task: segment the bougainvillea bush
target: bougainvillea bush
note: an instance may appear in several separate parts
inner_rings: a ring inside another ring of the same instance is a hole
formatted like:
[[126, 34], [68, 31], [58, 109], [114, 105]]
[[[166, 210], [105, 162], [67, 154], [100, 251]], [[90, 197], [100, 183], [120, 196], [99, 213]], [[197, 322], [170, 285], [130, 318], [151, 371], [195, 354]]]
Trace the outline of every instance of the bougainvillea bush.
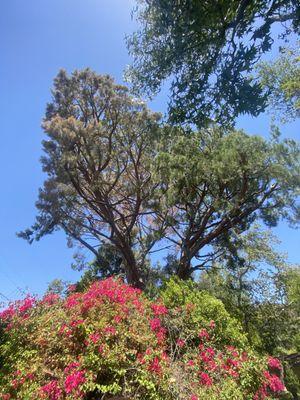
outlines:
[[174, 400], [251, 399], [256, 400], [282, 398], [287, 394], [280, 377], [281, 366], [278, 360], [253, 354], [238, 323], [228, 315], [222, 303], [206, 293], [196, 291], [186, 283], [171, 280], [164, 288], [159, 299], [150, 300], [140, 291], [112, 278], [94, 283], [85, 293], [72, 292], [64, 300], [52, 292], [40, 300], [30, 296], [11, 305], [0, 314], [1, 327], [0, 358], [0, 400], [23, 399], [36, 399], [55, 400], [66, 399], [113, 399]]

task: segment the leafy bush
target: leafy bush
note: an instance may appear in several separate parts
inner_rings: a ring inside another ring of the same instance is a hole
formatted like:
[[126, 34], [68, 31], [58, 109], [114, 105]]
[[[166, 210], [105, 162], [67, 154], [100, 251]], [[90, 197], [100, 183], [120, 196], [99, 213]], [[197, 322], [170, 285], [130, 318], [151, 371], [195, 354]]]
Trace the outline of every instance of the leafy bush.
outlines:
[[207, 294], [198, 292], [188, 283], [171, 281], [161, 293], [162, 298], [155, 302], [147, 299], [142, 292], [111, 278], [94, 283], [85, 293], [71, 293], [64, 299], [53, 293], [47, 294], [41, 301], [29, 296], [23, 300], [11, 305], [0, 314], [2, 329], [0, 347], [1, 360], [0, 369], [0, 396], [2, 400], [20, 399], [24, 400], [37, 399], [55, 400], [68, 399], [128, 399], [161, 400], [252, 399], [256, 400], [280, 398], [285, 392], [285, 388], [279, 377], [281, 366], [278, 360], [258, 357], [249, 350], [246, 339], [237, 322], [227, 314], [222, 303]]

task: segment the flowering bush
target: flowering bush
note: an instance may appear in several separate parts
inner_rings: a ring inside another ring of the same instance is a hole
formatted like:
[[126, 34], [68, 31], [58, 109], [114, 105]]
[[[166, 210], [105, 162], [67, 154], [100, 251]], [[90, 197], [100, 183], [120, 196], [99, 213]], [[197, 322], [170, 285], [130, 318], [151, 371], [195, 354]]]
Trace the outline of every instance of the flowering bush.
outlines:
[[[275, 358], [259, 358], [248, 349], [247, 341], [236, 321], [227, 314], [222, 304], [213, 297], [193, 291], [182, 283], [171, 281], [161, 294], [161, 299], [155, 302], [147, 299], [139, 290], [132, 288], [118, 280], [108, 279], [93, 284], [85, 293], [71, 293], [64, 300], [50, 293], [40, 301], [30, 296], [10, 306], [0, 313], [0, 318], [2, 329], [0, 347], [0, 400], [23, 400], [40, 399], [50, 400], [85, 399], [112, 399], [117, 395], [124, 399], [163, 400], [250, 399], [257, 400], [278, 398], [286, 391], [279, 377], [281, 365]], [[182, 288], [186, 296], [172, 296]]]

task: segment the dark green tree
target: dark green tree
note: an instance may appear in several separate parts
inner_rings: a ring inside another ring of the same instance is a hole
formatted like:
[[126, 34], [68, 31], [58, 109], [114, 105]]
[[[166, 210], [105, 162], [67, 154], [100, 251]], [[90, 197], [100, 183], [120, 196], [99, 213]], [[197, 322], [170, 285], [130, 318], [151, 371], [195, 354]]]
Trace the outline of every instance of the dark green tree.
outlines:
[[171, 89], [170, 114], [172, 121], [194, 123], [201, 127], [212, 122], [224, 124], [232, 123], [237, 115], [247, 113], [256, 116], [265, 109], [267, 97], [263, 92], [259, 82], [251, 77], [250, 73], [262, 54], [270, 50], [273, 42], [272, 31], [274, 23], [281, 24], [285, 38], [291, 31], [299, 33], [300, 0], [225, 0], [210, 1], [188, 0], [138, 0], [135, 14], [140, 27], [127, 41], [130, 54], [133, 55], [133, 63], [127, 72], [128, 78], [139, 93], [154, 94], [158, 92], [163, 82], [171, 79]]
[[285, 218], [292, 224], [298, 223], [300, 214], [298, 200], [300, 182], [300, 148], [294, 141], [288, 140], [280, 141], [277, 132], [274, 132], [272, 139], [268, 141], [259, 136], [251, 136], [241, 131], [232, 131], [225, 134], [221, 129], [207, 129], [195, 132], [174, 128], [162, 139], [160, 150], [156, 158], [157, 177], [162, 193], [161, 210], [168, 210], [168, 218], [169, 226], [165, 234], [165, 240], [175, 245], [172, 262], [168, 265], [183, 279], [190, 277], [194, 272], [208, 268], [222, 255], [229, 244], [228, 238], [234, 230], [238, 233], [247, 231], [254, 221], [260, 220], [269, 226], [275, 226], [281, 218]]

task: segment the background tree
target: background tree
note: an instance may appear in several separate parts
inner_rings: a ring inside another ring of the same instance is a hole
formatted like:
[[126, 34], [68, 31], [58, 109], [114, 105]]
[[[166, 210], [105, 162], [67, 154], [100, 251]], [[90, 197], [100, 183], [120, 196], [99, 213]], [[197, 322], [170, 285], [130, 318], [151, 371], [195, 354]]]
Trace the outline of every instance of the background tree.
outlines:
[[267, 97], [263, 92], [259, 82], [253, 79], [249, 74], [262, 55], [270, 50], [273, 42], [272, 31], [274, 23], [281, 23], [286, 38], [289, 32], [299, 32], [299, 13], [300, 5], [298, 0], [267, 0], [261, 1], [239, 0], [214, 1], [182, 0], [175, 1], [165, 0], [139, 0], [135, 14], [140, 27], [133, 35], [127, 38], [128, 48], [134, 59], [133, 64], [127, 72], [127, 76], [139, 93], [154, 94], [158, 92], [163, 82], [169, 78], [171, 79], [171, 93], [170, 112], [171, 120], [178, 122], [192, 122], [200, 126], [211, 122], [232, 123], [237, 115], [247, 113], [256, 116], [265, 109]]
[[299, 49], [300, 41], [295, 48], [282, 48], [280, 57], [275, 61], [259, 63], [258, 70], [260, 81], [262, 86], [267, 92], [269, 109], [273, 118], [279, 119], [282, 122], [288, 122], [300, 116], [300, 53]]
[[159, 131], [158, 127], [159, 115], [149, 111], [144, 104], [130, 96], [124, 86], [116, 85], [109, 76], [100, 76], [87, 69], [82, 71], [76, 71], [69, 77], [65, 71], [60, 71], [54, 82], [53, 101], [48, 105], [43, 127], [48, 137], [43, 143], [45, 155], [42, 159], [43, 170], [49, 175], [40, 191], [37, 206], [39, 212], [36, 222], [32, 228], [18, 234], [30, 241], [37, 240], [57, 229], [63, 229], [71, 242], [75, 241], [86, 247], [98, 258], [100, 245], [108, 243], [113, 245], [122, 258], [122, 263], [128, 282], [138, 287], [143, 287], [140, 265], [143, 265], [149, 251], [162, 234], [164, 227], [153, 218], [151, 224], [144, 224], [146, 217], [150, 217], [152, 213], [149, 206], [153, 199], [154, 189], [151, 179], [150, 165]]
[[161, 147], [156, 159], [157, 177], [163, 195], [161, 205], [162, 209], [167, 209], [169, 226], [165, 233], [165, 240], [174, 245], [173, 256], [169, 265], [180, 278], [186, 279], [195, 272], [207, 268], [227, 251], [229, 237], [233, 231], [240, 233], [246, 231], [255, 220], [261, 220], [269, 226], [275, 226], [281, 218], [285, 218], [292, 224], [299, 222], [299, 205], [297, 201], [300, 184], [300, 148], [294, 141], [289, 140], [279, 141], [278, 133], [274, 132], [272, 139], [268, 141], [259, 136], [251, 136], [241, 131], [232, 131], [226, 134], [220, 129], [207, 129], [199, 131], [190, 131], [174, 128], [162, 140]]
[[299, 303], [300, 295], [299, 285], [300, 271], [298, 266], [289, 266], [284, 256], [273, 249], [279, 242], [271, 232], [263, 230], [257, 226], [244, 233], [230, 237], [230, 246], [226, 246], [226, 250], [223, 255], [214, 266], [212, 270], [205, 271], [200, 275], [199, 287], [208, 291], [223, 301], [228, 311], [241, 321], [251, 343], [255, 346], [257, 350], [278, 356], [300, 351], [299, 333], [300, 325]]

